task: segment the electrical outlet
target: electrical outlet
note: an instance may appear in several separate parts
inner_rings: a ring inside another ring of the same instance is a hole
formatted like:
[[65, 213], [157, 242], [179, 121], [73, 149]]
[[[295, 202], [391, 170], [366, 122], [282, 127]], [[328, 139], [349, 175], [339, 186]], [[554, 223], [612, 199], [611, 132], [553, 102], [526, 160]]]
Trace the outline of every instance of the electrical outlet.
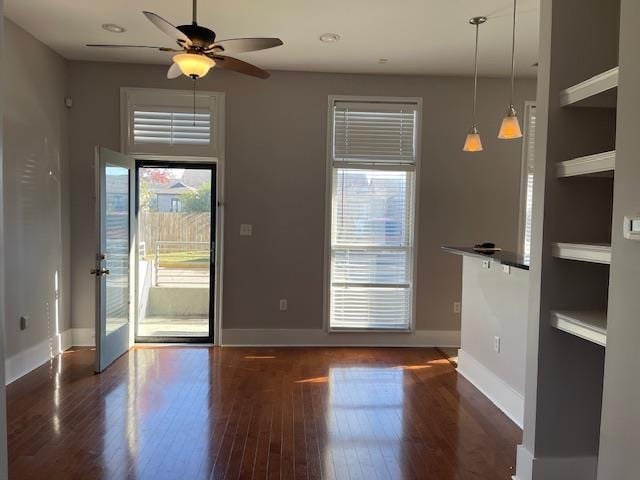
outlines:
[[486, 269], [490, 269], [491, 263], [491, 261], [489, 260], [483, 260], [482, 263], [482, 268]]
[[20, 319], [20, 330], [26, 330], [27, 326], [27, 319], [25, 316], [21, 316]]
[[494, 336], [494, 350], [496, 353], [500, 353], [501, 345], [501, 341], [499, 336]]
[[454, 302], [453, 307], [453, 312], [456, 314], [460, 314], [461, 312], [461, 303], [459, 302]]
[[252, 224], [241, 224], [240, 227], [240, 236], [252, 236]]
[[288, 308], [288, 304], [287, 299], [281, 299], [279, 302], [279, 307], [280, 311], [287, 311]]

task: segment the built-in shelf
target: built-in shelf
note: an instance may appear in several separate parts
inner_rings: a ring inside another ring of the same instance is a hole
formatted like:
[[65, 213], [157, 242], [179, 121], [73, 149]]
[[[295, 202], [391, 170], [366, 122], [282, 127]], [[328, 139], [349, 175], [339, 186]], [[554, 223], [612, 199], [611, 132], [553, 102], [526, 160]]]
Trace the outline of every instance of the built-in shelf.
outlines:
[[560, 95], [560, 102], [561, 106], [615, 108], [617, 101], [617, 91], [619, 71], [618, 67], [611, 69], [586, 80], [576, 85], [570, 87], [562, 91]]
[[606, 311], [596, 311], [587, 310], [583, 311], [551, 311], [551, 325], [560, 330], [597, 344], [602, 346], [606, 346], [607, 327]]
[[607, 177], [613, 176], [615, 170], [616, 154], [615, 150], [613, 151], [605, 152], [564, 161], [557, 164], [557, 175], [559, 178], [576, 176], [584, 176]]
[[558, 243], [554, 243], [552, 252], [554, 257], [562, 259], [603, 264], [610, 264], [611, 260], [611, 244], [598, 244]]

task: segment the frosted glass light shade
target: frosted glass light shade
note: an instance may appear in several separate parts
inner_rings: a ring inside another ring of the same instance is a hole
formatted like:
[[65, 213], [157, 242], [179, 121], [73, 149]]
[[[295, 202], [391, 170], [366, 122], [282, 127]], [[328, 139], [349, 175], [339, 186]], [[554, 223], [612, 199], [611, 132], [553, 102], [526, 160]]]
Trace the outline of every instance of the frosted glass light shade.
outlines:
[[206, 75], [211, 68], [215, 65], [215, 61], [207, 56], [189, 53], [181, 53], [183, 54], [178, 54], [173, 57], [174, 62], [179, 66], [183, 74], [192, 78], [200, 78]]
[[464, 144], [463, 151], [468, 152], [476, 152], [483, 151], [483, 148], [480, 135], [476, 129], [474, 128], [467, 136]]
[[517, 115], [513, 107], [510, 107], [507, 113], [503, 119], [498, 135], [498, 139], [514, 139], [521, 138], [522, 134]]

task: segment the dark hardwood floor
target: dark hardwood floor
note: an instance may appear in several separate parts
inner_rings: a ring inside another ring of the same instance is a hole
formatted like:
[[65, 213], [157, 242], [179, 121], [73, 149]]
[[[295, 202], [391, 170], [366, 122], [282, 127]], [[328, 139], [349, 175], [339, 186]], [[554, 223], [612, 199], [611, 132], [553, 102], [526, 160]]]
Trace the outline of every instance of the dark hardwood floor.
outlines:
[[515, 445], [521, 441], [521, 431], [469, 383], [457, 374], [450, 363], [434, 349], [330, 348], [261, 348], [150, 347], [133, 349], [101, 375], [92, 374], [94, 350], [75, 348], [8, 386], [9, 454], [11, 479], [263, 479], [473, 479], [492, 480], [511, 479], [515, 458]]

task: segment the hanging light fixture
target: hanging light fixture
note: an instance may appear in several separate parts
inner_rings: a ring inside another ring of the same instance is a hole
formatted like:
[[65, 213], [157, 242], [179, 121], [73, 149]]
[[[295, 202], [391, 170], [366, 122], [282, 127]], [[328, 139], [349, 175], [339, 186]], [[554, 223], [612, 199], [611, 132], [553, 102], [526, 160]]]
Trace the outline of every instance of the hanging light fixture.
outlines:
[[466, 138], [463, 151], [468, 152], [478, 152], [483, 150], [483, 148], [479, 132], [477, 126], [476, 116], [477, 106], [477, 94], [478, 72], [478, 50], [479, 28], [480, 25], [486, 22], [487, 18], [483, 16], [478, 17], [474, 17], [468, 22], [476, 27], [475, 44], [474, 80], [473, 114], [472, 119], [472, 127]]
[[516, 4], [517, 0], [514, 0], [513, 5], [512, 45], [511, 66], [511, 84], [510, 103], [505, 116], [502, 121], [498, 136], [499, 139], [514, 139], [521, 138], [522, 134], [514, 104], [515, 67], [515, 54], [516, 22]]

